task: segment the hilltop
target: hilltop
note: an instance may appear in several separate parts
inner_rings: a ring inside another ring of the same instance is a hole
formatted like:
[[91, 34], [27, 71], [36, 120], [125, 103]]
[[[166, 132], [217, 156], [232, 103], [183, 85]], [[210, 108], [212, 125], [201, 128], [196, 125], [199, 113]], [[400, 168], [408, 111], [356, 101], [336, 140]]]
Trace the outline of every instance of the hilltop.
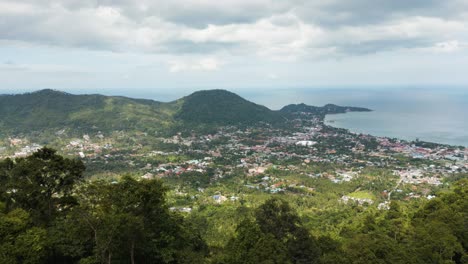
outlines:
[[95, 94], [87, 95], [76, 95], [54, 90], [46, 89], [35, 92], [15, 95], [0, 95], [0, 130], [21, 133], [37, 130], [57, 129], [67, 127], [74, 129], [83, 130], [92, 128], [102, 130], [113, 130], [137, 128], [144, 128], [150, 126], [168, 126], [172, 121], [172, 115], [176, 110], [176, 104], [165, 103], [149, 100], [137, 99], [115, 96], [107, 96]]
[[322, 116], [329, 114], [335, 114], [351, 112], [368, 112], [372, 111], [371, 109], [359, 107], [340, 106], [333, 104], [327, 104], [321, 107], [307, 105], [303, 103], [299, 104], [291, 104], [284, 107], [279, 111], [286, 114], [295, 114], [304, 113]]
[[246, 100], [238, 95], [228, 91], [222, 90], [207, 90], [203, 91], [199, 91], [181, 99], [183, 102], [180, 110], [176, 115], [177, 118], [189, 123], [222, 124], [230, 124], [245, 123], [252, 124], [260, 122], [274, 123], [279, 122], [284, 119], [280, 113], [271, 110], [264, 106], [259, 105]]
[[171, 102], [161, 102], [143, 99], [136, 99], [118, 96], [106, 96], [97, 94], [81, 95], [76, 95], [49, 89], [29, 93], [12, 95], [0, 95], [0, 132], [5, 133], [27, 133], [31, 131], [57, 130], [68, 128], [78, 131], [96, 130], [103, 131], [127, 130], [136, 129], [142, 131], [162, 131], [175, 127], [182, 127], [198, 125], [205, 125], [214, 126], [219, 125], [252, 124], [259, 122], [273, 123], [283, 119], [281, 114], [266, 107], [251, 102], [233, 93], [223, 90], [200, 91]]
[[160, 102], [152, 100], [131, 98], [119, 96], [107, 96], [96, 94], [77, 95], [49, 89], [44, 89], [36, 92], [12, 95], [0, 95], [0, 132], [3, 134], [39, 132], [44, 132], [48, 133], [65, 129], [77, 134], [88, 131], [97, 131], [108, 132], [122, 130], [135, 130], [152, 133], [179, 130], [187, 131], [195, 129], [203, 129], [229, 125], [254, 125], [263, 123], [274, 124], [281, 124], [294, 114], [306, 113], [322, 117], [326, 114], [339, 113], [344, 113], [348, 111], [370, 111], [369, 109], [353, 107], [343, 107], [330, 104], [320, 107], [310, 106], [303, 104], [289, 105], [278, 111], [274, 111], [264, 106], [253, 103], [234, 93], [224, 90], [208, 90], [198, 91], [172, 102]]

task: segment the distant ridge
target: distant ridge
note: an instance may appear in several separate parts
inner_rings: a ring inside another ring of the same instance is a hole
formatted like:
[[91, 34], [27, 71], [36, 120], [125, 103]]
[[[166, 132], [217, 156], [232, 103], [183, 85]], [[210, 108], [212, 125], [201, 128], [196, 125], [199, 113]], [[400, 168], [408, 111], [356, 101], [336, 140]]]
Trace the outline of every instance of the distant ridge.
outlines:
[[129, 129], [145, 129], [149, 126], [163, 126], [172, 121], [171, 116], [167, 114], [170, 104], [164, 104], [154, 101], [102, 95], [75, 95], [51, 89], [45, 89], [36, 92], [13, 95], [0, 95], [0, 133], [28, 133], [33, 131], [54, 130], [61, 129], [65, 127], [77, 131], [82, 130], [86, 131], [93, 127], [103, 131]]
[[279, 112], [273, 111], [264, 106], [252, 103], [231, 92], [223, 90], [214, 90], [200, 91], [172, 102], [165, 103], [144, 99], [136, 99], [118, 96], [106, 96], [97, 94], [81, 95], [76, 95], [52, 89], [45, 89], [29, 93], [10, 95], [0, 95], [0, 134], [11, 133], [29, 133], [33, 131], [55, 131], [65, 128], [78, 132], [93, 129], [101, 131], [134, 130], [154, 132], [166, 130], [172, 127], [184, 127], [189, 128], [193, 126], [206, 125], [212, 126], [240, 124], [253, 124], [259, 122], [273, 123], [281, 121], [283, 117]]
[[303, 104], [294, 104], [286, 106], [279, 111], [274, 111], [264, 106], [256, 104], [245, 99], [234, 93], [224, 90], [206, 90], [198, 91], [175, 101], [166, 103], [145, 99], [136, 99], [118, 96], [106, 96], [97, 94], [77, 95], [51, 89], [45, 89], [34, 92], [12, 95], [0, 95], [0, 135], [20, 133], [45, 132], [49, 133], [66, 128], [76, 134], [96, 130], [104, 132], [110, 132], [118, 130], [130, 130], [151, 132], [170, 131], [174, 129], [187, 131], [227, 125], [253, 125], [262, 123], [275, 124], [281, 124], [290, 117], [296, 114], [305, 113], [322, 116], [332, 113], [343, 113], [349, 111], [370, 111], [369, 109], [354, 107], [343, 107], [330, 104], [320, 107], [310, 106]]
[[32, 92], [29, 94], [39, 94], [56, 95], [72, 95], [66, 92], [54, 89], [51, 89], [47, 88], [45, 89], [44, 89]]
[[238, 95], [225, 90], [204, 90], [195, 92], [190, 95], [183, 98], [183, 103], [180, 111], [176, 114], [176, 118], [191, 123], [226, 124], [250, 123], [249, 124], [260, 122], [275, 123], [284, 119], [281, 114], [271, 110], [264, 106], [259, 105], [246, 100]]
[[303, 103], [299, 104], [291, 104], [284, 107], [279, 111], [286, 114], [297, 114], [304, 113], [317, 115], [322, 116], [329, 114], [336, 114], [350, 112], [368, 112], [372, 111], [371, 109], [359, 107], [340, 106], [333, 104], [327, 104], [321, 107], [307, 105]]

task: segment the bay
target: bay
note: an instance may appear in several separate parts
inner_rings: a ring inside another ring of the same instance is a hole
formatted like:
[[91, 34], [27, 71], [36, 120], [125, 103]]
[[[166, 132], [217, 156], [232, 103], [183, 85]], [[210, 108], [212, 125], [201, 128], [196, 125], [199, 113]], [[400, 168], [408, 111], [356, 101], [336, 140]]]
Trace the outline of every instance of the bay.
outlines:
[[[364, 87], [284, 88], [230, 89], [234, 92], [251, 101], [268, 107], [274, 110], [278, 110], [288, 104], [304, 103], [309, 105], [322, 106], [329, 103], [345, 106], [354, 106], [371, 108], [373, 112], [351, 113], [332, 115], [328, 115], [325, 120], [326, 124], [337, 127], [348, 129], [353, 132], [410, 140], [418, 139], [431, 142], [454, 145], [460, 145], [468, 147], [468, 87], [384, 87]], [[126, 89], [121, 91], [109, 90], [105, 94], [113, 95], [118, 94], [133, 97], [151, 99], [159, 101], [171, 101], [187, 95], [194, 91], [180, 90], [174, 90], [168, 91], [163, 89], [145, 90]]]
[[460, 88], [430, 87], [381, 87], [377, 88], [341, 88], [319, 89], [290, 89], [280, 90], [265, 94], [245, 93], [246, 97], [258, 103], [266, 105], [273, 109], [278, 109], [288, 103], [303, 103], [320, 106], [329, 103], [333, 103], [344, 106], [355, 106], [371, 108], [373, 112], [356, 112], [343, 114], [327, 115], [325, 123], [331, 126], [348, 129], [353, 132], [410, 140], [420, 140], [445, 144], [464, 146], [468, 147], [468, 89]]

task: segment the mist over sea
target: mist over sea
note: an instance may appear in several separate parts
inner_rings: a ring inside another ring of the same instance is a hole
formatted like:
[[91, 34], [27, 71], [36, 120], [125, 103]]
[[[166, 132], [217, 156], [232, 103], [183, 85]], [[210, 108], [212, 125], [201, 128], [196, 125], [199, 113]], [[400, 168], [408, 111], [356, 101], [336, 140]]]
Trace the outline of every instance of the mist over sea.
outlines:
[[361, 112], [332, 115], [327, 116], [325, 122], [330, 125], [337, 127], [349, 129], [350, 131], [380, 136], [392, 137], [409, 140], [413, 140], [417, 138], [421, 140], [446, 144], [468, 146], [468, 88], [444, 88], [440, 87], [434, 88], [396, 88], [371, 88], [361, 89], [357, 88], [329, 89], [288, 89], [263, 93], [259, 92], [255, 93], [241, 92], [240, 94], [257, 103], [266, 105], [272, 109], [278, 109], [289, 103], [303, 103], [320, 106], [330, 103], [346, 106], [357, 106], [370, 108], [374, 112]]

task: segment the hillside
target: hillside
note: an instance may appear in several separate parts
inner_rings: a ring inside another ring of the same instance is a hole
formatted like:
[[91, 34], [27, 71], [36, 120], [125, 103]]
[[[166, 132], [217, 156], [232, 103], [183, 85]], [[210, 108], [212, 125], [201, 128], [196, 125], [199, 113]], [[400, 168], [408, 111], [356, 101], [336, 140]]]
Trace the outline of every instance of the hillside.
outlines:
[[169, 126], [172, 122], [172, 115], [176, 110], [176, 104], [169, 104], [148, 100], [134, 99], [123, 97], [96, 95], [74, 95], [58, 91], [48, 89], [35, 92], [17, 95], [0, 95], [0, 128], [3, 132], [7, 131], [17, 133], [25, 132], [33, 130], [40, 130], [70, 128], [80, 130], [84, 130], [92, 128], [100, 130], [113, 130], [137, 128], [144, 130], [152, 126]]
[[51, 132], [66, 129], [78, 133], [91, 130], [106, 132], [118, 130], [135, 130], [148, 132], [204, 128], [228, 125], [249, 125], [261, 123], [280, 124], [290, 115], [301, 113], [309, 113], [323, 116], [327, 114], [344, 113], [350, 111], [370, 111], [369, 109], [354, 107], [343, 107], [331, 104], [320, 107], [299, 104], [286, 106], [279, 111], [273, 111], [264, 106], [253, 103], [231, 92], [224, 90], [209, 90], [199, 91], [172, 102], [164, 102], [115, 96], [107, 96], [95, 94], [87, 95], [75, 95], [53, 90], [48, 89], [35, 92], [16, 95], [0, 95], [0, 133], [4, 134], [15, 133], [42, 132]]
[[332, 104], [327, 104], [321, 107], [307, 105], [302, 103], [300, 104], [291, 104], [284, 107], [279, 111], [286, 114], [306, 113], [323, 116], [327, 114], [336, 114], [350, 112], [367, 112], [372, 111], [371, 109], [359, 107], [341, 106], [336, 105]]
[[176, 118], [187, 123], [222, 124], [251, 124], [259, 122], [264, 122], [273, 123], [285, 120], [280, 113], [271, 110], [266, 107], [251, 102], [231, 92], [223, 90], [207, 90], [205, 91], [199, 91], [181, 99], [183, 102], [180, 111], [176, 114]]
[[35, 92], [15, 95], [0, 95], [0, 133], [27, 133], [33, 131], [57, 131], [65, 128], [78, 132], [92, 129], [102, 131], [127, 130], [135, 130], [151, 132], [164, 130], [175, 126], [182, 127], [204, 124], [213, 125], [248, 124], [259, 122], [277, 122], [282, 120], [280, 113], [272, 111], [267, 108], [248, 101], [233, 93], [222, 90], [200, 91], [175, 101], [166, 103], [151, 100], [135, 99], [117, 96], [107, 96], [94, 94], [90, 95], [75, 95], [53, 90], [48, 89]]

